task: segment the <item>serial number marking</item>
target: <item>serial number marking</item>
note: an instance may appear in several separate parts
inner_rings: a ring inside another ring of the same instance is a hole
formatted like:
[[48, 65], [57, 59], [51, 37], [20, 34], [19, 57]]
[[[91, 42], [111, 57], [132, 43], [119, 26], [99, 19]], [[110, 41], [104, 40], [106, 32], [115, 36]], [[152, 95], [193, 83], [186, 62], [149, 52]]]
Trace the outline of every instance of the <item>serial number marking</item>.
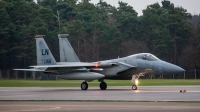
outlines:
[[48, 64], [51, 63], [51, 59], [45, 59], [44, 62], [44, 64]]

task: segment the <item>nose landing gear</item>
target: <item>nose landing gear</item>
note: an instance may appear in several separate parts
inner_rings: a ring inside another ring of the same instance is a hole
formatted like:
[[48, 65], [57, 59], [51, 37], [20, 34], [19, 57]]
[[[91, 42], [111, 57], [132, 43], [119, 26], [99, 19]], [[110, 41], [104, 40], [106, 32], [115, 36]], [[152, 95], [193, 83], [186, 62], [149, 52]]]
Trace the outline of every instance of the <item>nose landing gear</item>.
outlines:
[[143, 74], [139, 74], [137, 75], [133, 75], [132, 78], [131, 82], [135, 83], [134, 84], [132, 87], [133, 90], [137, 90], [137, 86], [139, 82], [138, 80], [140, 76], [143, 76]]

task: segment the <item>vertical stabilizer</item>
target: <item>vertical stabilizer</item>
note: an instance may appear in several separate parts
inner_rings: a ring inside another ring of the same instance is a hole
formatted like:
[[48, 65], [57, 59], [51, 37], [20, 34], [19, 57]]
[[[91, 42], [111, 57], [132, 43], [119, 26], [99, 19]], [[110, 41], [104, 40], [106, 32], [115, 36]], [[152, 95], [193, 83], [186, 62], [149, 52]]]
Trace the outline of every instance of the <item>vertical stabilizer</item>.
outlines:
[[36, 41], [36, 45], [37, 59], [37, 65], [49, 65], [56, 64], [56, 62], [49, 48], [44, 40], [43, 36], [45, 35], [36, 35], [35, 37]]
[[59, 34], [58, 36], [59, 40], [59, 44], [60, 54], [60, 62], [80, 62], [80, 61], [71, 45], [68, 40], [66, 36], [68, 36], [68, 34]]

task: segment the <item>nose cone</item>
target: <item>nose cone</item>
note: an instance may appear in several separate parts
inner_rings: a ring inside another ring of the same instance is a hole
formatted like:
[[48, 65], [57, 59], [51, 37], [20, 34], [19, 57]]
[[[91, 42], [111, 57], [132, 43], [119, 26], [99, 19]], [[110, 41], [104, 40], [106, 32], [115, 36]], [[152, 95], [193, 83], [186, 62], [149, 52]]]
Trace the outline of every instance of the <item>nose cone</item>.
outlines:
[[171, 65], [171, 69], [170, 67], [172, 73], [178, 73], [186, 71], [182, 68], [178, 66], [174, 65], [172, 67]]
[[180, 73], [186, 71], [184, 69], [176, 65], [170, 63], [164, 62], [163, 65], [163, 69], [165, 73]]

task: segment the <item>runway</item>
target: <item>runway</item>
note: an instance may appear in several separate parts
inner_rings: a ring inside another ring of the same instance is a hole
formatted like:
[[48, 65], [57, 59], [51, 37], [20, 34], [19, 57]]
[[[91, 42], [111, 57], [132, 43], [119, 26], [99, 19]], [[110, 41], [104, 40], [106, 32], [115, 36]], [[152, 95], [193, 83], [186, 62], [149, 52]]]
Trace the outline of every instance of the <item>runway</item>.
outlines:
[[195, 103], [177, 102], [65, 102], [61, 101], [57, 102], [58, 101], [48, 102], [40, 102], [36, 101], [32, 102], [22, 101], [24, 102], [19, 101], [9, 102], [11, 101], [8, 101], [4, 102], [0, 102], [0, 112], [23, 112], [21, 111], [30, 112], [56, 112], [105, 112], [134, 112], [132, 111], [139, 112], [147, 112], [145, 111], [152, 112], [199, 112], [200, 108], [199, 103]]
[[[83, 91], [78, 87], [0, 87], [0, 100], [58, 100], [56, 101], [65, 100], [67, 101], [72, 100], [120, 100], [125, 101], [123, 100], [130, 101], [182, 101], [200, 101], [200, 86], [142, 86], [138, 87], [138, 90], [132, 90], [131, 87], [127, 86], [122, 86], [120, 87], [108, 87], [107, 90], [100, 90], [99, 87], [89, 87], [87, 91]], [[186, 93], [180, 93], [180, 90], [186, 90]]]

